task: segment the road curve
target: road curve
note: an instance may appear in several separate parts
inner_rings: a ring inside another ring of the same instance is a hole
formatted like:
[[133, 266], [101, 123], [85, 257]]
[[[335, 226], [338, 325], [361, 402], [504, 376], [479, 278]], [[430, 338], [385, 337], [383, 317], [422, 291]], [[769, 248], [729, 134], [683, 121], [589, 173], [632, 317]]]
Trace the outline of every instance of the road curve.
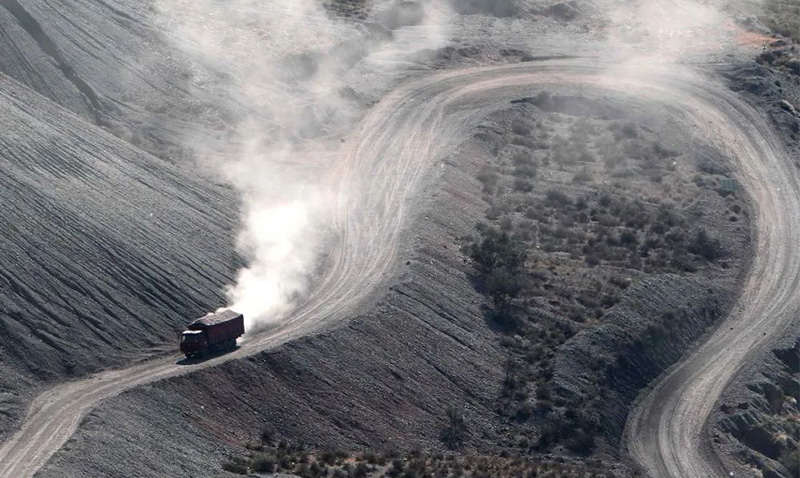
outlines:
[[704, 429], [716, 403], [743, 365], [764, 351], [774, 340], [792, 329], [800, 330], [800, 259], [795, 248], [800, 236], [800, 174], [770, 127], [770, 121], [727, 91], [705, 90], [698, 93], [694, 113], [705, 126], [705, 133], [723, 151], [736, 160], [739, 179], [752, 198], [755, 211], [755, 256], [745, 287], [731, 314], [708, 339], [660, 379], [652, 390], [643, 396], [628, 420], [625, 439], [627, 450], [635, 460], [646, 467], [654, 477], [686, 477], [697, 478], [727, 476], [734, 470], [726, 470], [715, 455]]
[[672, 71], [634, 76], [627, 68], [577, 59], [439, 72], [403, 85], [374, 106], [345, 144], [331, 176], [336, 237], [324, 272], [304, 304], [278, 327], [250, 338], [236, 352], [195, 365], [179, 365], [177, 356], [148, 362], [123, 370], [107, 371], [79, 381], [62, 384], [37, 397], [19, 431], [0, 447], [0, 477], [17, 478], [33, 476], [76, 430], [82, 418], [102, 400], [140, 385], [246, 357], [343, 320], [375, 292], [393, 268], [408, 217], [414, 212], [414, 197], [427, 170], [444, 148], [458, 142], [467, 122], [507, 104], [507, 100], [541, 90], [573, 87], [626, 94], [650, 105], [665, 105], [693, 129], [738, 159], [740, 177], [754, 199], [758, 229], [757, 257], [742, 306], [698, 352], [678, 370], [687, 370], [675, 382], [663, 382], [636, 413], [627, 438], [631, 455], [658, 476], [704, 476], [696, 471], [716, 470], [716, 462], [700, 452], [700, 431], [713, 403], [748, 356], [787, 326], [796, 307], [792, 297], [798, 288], [798, 260], [792, 257], [790, 249], [800, 215], [800, 181], [769, 131], [756, 126], [764, 121], [724, 89], [701, 78]]

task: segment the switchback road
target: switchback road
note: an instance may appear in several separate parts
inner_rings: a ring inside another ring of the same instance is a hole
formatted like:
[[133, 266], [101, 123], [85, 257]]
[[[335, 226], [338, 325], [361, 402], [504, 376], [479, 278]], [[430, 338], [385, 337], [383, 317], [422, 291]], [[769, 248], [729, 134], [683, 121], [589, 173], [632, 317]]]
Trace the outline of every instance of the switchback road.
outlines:
[[721, 85], [671, 66], [668, 71], [635, 72], [625, 65], [598, 64], [592, 59], [572, 59], [438, 72], [401, 86], [373, 107], [344, 145], [330, 180], [334, 190], [336, 236], [326, 269], [302, 307], [277, 328], [248, 339], [236, 352], [195, 365], [183, 365], [173, 356], [59, 385], [36, 398], [20, 430], [0, 447], [0, 477], [17, 478], [33, 476], [76, 430], [82, 418], [103, 400], [138, 386], [248, 356], [340, 322], [371, 294], [395, 265], [404, 227], [416, 207], [415, 195], [435, 158], [462, 139], [466, 121], [484, 116], [514, 99], [541, 91], [578, 88], [583, 92], [613, 92], [652, 107], [664, 106], [689, 130], [701, 135], [734, 159], [739, 178], [755, 202], [756, 254], [745, 292], [734, 312], [705, 343], [654, 388], [632, 415], [627, 432], [627, 446], [631, 455], [657, 477], [689, 477], [720, 476], [720, 464], [703, 443], [702, 429], [717, 398], [746, 361], [787, 328], [797, 312], [800, 293], [800, 257], [792, 253], [800, 232], [800, 177], [762, 117]]

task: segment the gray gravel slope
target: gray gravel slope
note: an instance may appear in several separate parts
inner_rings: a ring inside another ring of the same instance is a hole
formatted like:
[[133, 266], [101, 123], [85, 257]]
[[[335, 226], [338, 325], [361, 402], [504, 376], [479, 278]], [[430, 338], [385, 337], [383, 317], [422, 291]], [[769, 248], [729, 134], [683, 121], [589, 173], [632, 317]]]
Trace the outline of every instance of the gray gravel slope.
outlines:
[[168, 27], [158, 22], [154, 2], [67, 0], [3, 0], [0, 4], [0, 70], [26, 86], [123, 139], [160, 157], [179, 163], [185, 155], [182, 146], [186, 134], [197, 134], [207, 127], [226, 124], [218, 107], [225, 99], [224, 89], [217, 88], [221, 75], [191, 61], [170, 45], [164, 32]]
[[192, 172], [178, 169], [134, 148], [0, 74], [0, 171], [0, 357], [0, 437], [7, 435], [20, 415], [26, 389], [41, 383], [119, 365], [173, 343], [175, 335], [187, 319], [223, 304], [222, 286], [231, 281], [240, 259], [232, 252], [238, 207], [233, 192], [194, 178]]
[[[238, 351], [205, 366], [257, 353], [291, 337], [305, 334], [352, 315], [355, 304], [363, 303], [383, 281], [379, 277], [392, 271], [403, 235], [398, 232], [415, 209], [410, 201], [421, 174], [431, 166], [423, 159], [433, 159], [441, 149], [435, 146], [453, 143], [464, 124], [464, 115], [445, 116], [444, 112], [466, 104], [491, 109], [499, 100], [499, 93], [510, 96], [530, 94], [530, 90], [570, 82], [627, 93], [633, 85], [638, 96], [680, 107], [687, 125], [703, 126], [703, 133], [735, 148], [730, 153], [740, 159], [742, 180], [752, 193], [758, 213], [757, 220], [770, 234], [759, 236], [758, 247], [760, 261], [755, 266], [751, 284], [762, 283], [758, 296], [764, 300], [777, 292], [787, 307], [794, 303], [786, 293], [797, 283], [780, 281], [766, 273], [766, 269], [792, 276], [796, 261], [784, 262], [791, 243], [782, 236], [794, 234], [795, 228], [785, 225], [786, 215], [800, 206], [790, 201], [783, 210], [770, 185], [778, 181], [785, 190], [797, 187], [795, 172], [787, 171], [782, 152], [770, 140], [769, 132], [755, 130], [739, 122], [739, 115], [751, 112], [732, 95], [705, 78], [676, 72], [627, 77], [615, 69], [613, 73], [576, 60], [441, 73], [403, 87], [375, 106], [343, 152], [348, 169], [342, 179], [346, 186], [378, 178], [386, 182], [385, 187], [343, 189], [365, 192], [342, 202], [344, 234], [332, 267], [308, 302], [278, 331], [253, 340]], [[52, 398], [44, 397], [42, 403], [57, 400], [64, 413], [54, 414], [45, 409], [31, 417], [30, 426], [7, 446], [16, 461], [25, 455], [25, 443], [38, 447], [39, 456], [17, 462], [30, 473], [38, 468], [35, 460], [46, 458], [75, 430], [76, 421], [89, 410], [86, 405], [157, 378], [178, 375], [180, 369], [167, 359], [138, 368], [118, 372], [118, 383], [110, 382], [105, 389], [98, 389], [91, 380], [76, 383], [74, 387], [62, 387]], [[742, 362], [753, 337], [752, 330], [737, 328], [730, 333], [741, 338], [723, 366], [711, 372], [717, 383], [724, 384], [720, 377], [730, 377]], [[638, 429], [643, 437], [634, 443], [656, 443], [656, 449], [633, 451], [647, 465], [663, 451], [657, 438], [667, 436], [655, 426]], [[766, 339], [780, 333], [792, 317], [778, 314], [760, 322]], [[716, 386], [710, 392], [688, 403], [689, 407], [704, 412], [722, 390]], [[690, 421], [668, 415], [663, 419], [691, 433], [704, 422], [703, 417]], [[689, 455], [688, 466], [702, 469], [708, 466], [704, 456]], [[759, 312], [750, 308], [730, 319], [734, 326]], [[366, 205], [378, 208], [375, 214], [353, 214]], [[373, 174], [384, 169], [398, 174]], [[712, 342], [709, 351], [723, 344]], [[364, 149], [363, 144], [382, 145]]]

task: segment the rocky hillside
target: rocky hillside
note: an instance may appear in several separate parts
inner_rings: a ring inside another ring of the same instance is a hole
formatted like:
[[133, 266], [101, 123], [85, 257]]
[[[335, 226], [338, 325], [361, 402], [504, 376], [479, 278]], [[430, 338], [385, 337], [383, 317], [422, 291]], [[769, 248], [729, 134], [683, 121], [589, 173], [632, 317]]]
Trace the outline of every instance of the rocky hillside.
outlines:
[[[0, 196], [3, 206], [0, 216], [0, 354], [0, 439], [12, 430], [38, 385], [126, 363], [174, 344], [175, 334], [188, 318], [219, 306], [224, 300], [219, 293], [241, 263], [233, 250], [238, 201], [232, 192], [201, 177], [196, 170], [180, 169], [135, 147], [134, 129], [152, 151], [171, 159], [167, 142], [158, 136], [177, 132], [164, 126], [178, 124], [174, 118], [180, 108], [165, 108], [174, 119], [161, 122], [147, 111], [145, 97], [164, 108], [171, 101], [188, 105], [187, 92], [174, 82], [179, 76], [150, 62], [153, 71], [142, 67], [150, 34], [140, 23], [145, 10], [95, 2], [73, 2], [68, 6], [39, 2], [5, 1], [0, 6], [0, 105], [3, 127], [0, 131]], [[137, 90], [126, 86], [134, 73], [139, 78]], [[147, 127], [151, 120], [160, 123], [158, 128]]]
[[220, 126], [228, 118], [216, 107], [226, 100], [225, 91], [217, 87], [221, 75], [188, 59], [170, 44], [163, 31], [167, 28], [156, 14], [156, 5], [152, 2], [135, 2], [120, 0], [97, 2], [65, 0], [59, 2], [6, 0], [0, 6], [0, 71], [88, 121], [103, 128], [131, 144], [172, 162], [185, 160], [185, 135]]
[[723, 448], [745, 463], [762, 471], [764, 476], [770, 478], [788, 478], [800, 475], [800, 430], [798, 401], [800, 397], [800, 339], [786, 347], [773, 349], [767, 357], [759, 361], [758, 373], [750, 373], [745, 386], [736, 386], [734, 391], [721, 405], [717, 415], [717, 430], [714, 436], [716, 446]]
[[[551, 243], [544, 220], [532, 232], [544, 249], [532, 255], [527, 287], [551, 292], [515, 298], [513, 307], [521, 324], [514, 332], [498, 320], [493, 300], [483, 294], [475, 262], [466, 247], [481, 231], [474, 226], [512, 198], [503, 198], [498, 191], [513, 190], [514, 156], [494, 147], [496, 142], [531, 153], [524, 141], [500, 141], [517, 137], [514, 120], [529, 119], [538, 107], [521, 102], [486, 120], [496, 134], [489, 139], [484, 125], [438, 168], [426, 191], [427, 205], [415, 218], [402, 266], [384, 297], [346, 325], [240, 361], [152, 385], [109, 400], [87, 418], [76, 436], [47, 466], [42, 476], [90, 476], [114, 473], [219, 476], [253, 453], [254, 459], [302, 450], [319, 457], [326, 450], [336, 450], [349, 456], [373, 450], [396, 450], [402, 457], [418, 448], [432, 453], [419, 467], [441, 466], [434, 456], [450, 447], [460, 449], [463, 456], [486, 457], [542, 456], [547, 450], [573, 466], [592, 464], [592, 472], [624, 477], [631, 472], [609, 462], [568, 457], [594, 452], [599, 458], [612, 456], [631, 401], [646, 383], [680, 357], [680, 353], [721, 315], [731, 298], [743, 265], [738, 253], [725, 256], [726, 271], [698, 255], [675, 252], [675, 261], [654, 262], [646, 272], [629, 266], [628, 246], [611, 246], [598, 260], [608, 262], [624, 256], [626, 266], [589, 264], [557, 250], [565, 241]], [[684, 186], [706, 200], [688, 209], [675, 206], [676, 228], [682, 214], [725, 210], [742, 198], [720, 196], [708, 173], [699, 173], [709, 183], [683, 183], [681, 178], [694, 178], [697, 158], [679, 151], [672, 157], [682, 163], [675, 169], [657, 167], [679, 200]], [[591, 191], [602, 184], [573, 182], [573, 175], [584, 167], [554, 160], [529, 179], [542, 196], [560, 178], [567, 178], [566, 193]], [[708, 222], [713, 238], [721, 234], [715, 227], [731, 227], [725, 246], [735, 250], [748, 235], [746, 212], [740, 203], [737, 213], [724, 213], [719, 223]], [[612, 302], [582, 303], [580, 297], [605, 297], [594, 292], [592, 277], [616, 296]], [[675, 330], [680, 331], [667, 352], [651, 355], [645, 352]], [[497, 189], [487, 195], [485, 168], [500, 168]], [[656, 125], [645, 122], [637, 134], [643, 144], [651, 144]], [[525, 208], [511, 220], [512, 231], [521, 231]], [[170, 447], [157, 446], [162, 437], [156, 430], [168, 430]], [[558, 127], [567, 131], [579, 117], [561, 119]], [[652, 258], [664, 253], [673, 251], [663, 244], [652, 248]], [[593, 444], [586, 449], [576, 436], [588, 437]], [[608, 433], [592, 427], [589, 419], [598, 420]], [[600, 178], [604, 161], [591, 164]], [[552, 435], [554, 422], [567, 434]], [[709, 283], [708, 270], [721, 277]], [[624, 158], [632, 168], [640, 159]], [[491, 219], [503, 227], [502, 214]], [[633, 374], [634, 364], [643, 368], [641, 374]], [[603, 361], [588, 359], [602, 353]], [[252, 443], [256, 452], [242, 449]], [[652, 184], [645, 174], [642, 185]]]
[[[797, 452], [800, 441], [797, 404], [800, 399], [800, 359], [795, 331], [790, 331], [783, 343], [755, 357], [751, 364], [731, 386], [715, 414], [710, 430], [715, 448], [722, 451], [722, 455], [757, 470], [765, 477], [774, 478], [797, 476], [800, 471], [800, 456]], [[795, 18], [787, 14], [787, 9], [798, 8], [793, 2], [770, 1], [765, 3], [759, 19], [788, 37], [778, 36], [770, 40], [754, 63], [748, 66], [732, 69], [726, 73], [732, 89], [742, 92], [750, 101], [769, 113], [775, 127], [786, 139], [786, 147], [795, 152], [796, 164], [800, 167], [800, 60], [797, 44], [789, 36], [796, 33], [797, 23]], [[778, 25], [783, 25], [788, 31], [781, 31]]]
[[[487, 326], [481, 310], [482, 298], [468, 279], [472, 269], [460, 253], [457, 237], [472, 230], [483, 209], [478, 181], [460, 168], [476, 169], [463, 158], [446, 168], [430, 208], [416, 222], [407, 252], [394, 285], [380, 302], [346, 326], [317, 336], [309, 337], [255, 357], [136, 390], [106, 402], [86, 419], [77, 436], [49, 463], [42, 476], [92, 476], [118, 473], [205, 476], [220, 476], [222, 463], [240, 451], [245, 442], [257, 439], [267, 426], [274, 435], [315, 446], [354, 449], [369, 447], [437, 447], [449, 405], [462, 409], [473, 442], [490, 447], [504, 431], [494, 418], [504, 357], [495, 333]], [[159, 430], [170, 430], [169, 446], [165, 448]]]
[[[629, 405], [644, 386], [670, 365], [726, 311], [746, 267], [747, 197], [721, 191], [725, 160], [710, 150], [704, 160], [680, 149], [680, 138], [658, 136], [669, 127], [613, 109], [600, 115], [597, 103], [573, 96], [523, 99], [488, 120], [430, 179], [426, 207], [416, 217], [392, 287], [343, 326], [240, 361], [140, 388], [102, 403], [40, 476], [226, 476], [223, 465], [247, 463], [254, 455], [299, 447], [318, 455], [336, 447], [343, 459], [375, 448], [400, 450], [383, 454], [442, 465], [436, 454], [450, 447], [509, 470], [508, 457], [553, 452], [561, 462], [546, 471], [627, 476], [631, 471], [612, 464]], [[179, 145], [183, 134], [224, 123], [227, 114], [214, 107], [216, 90], [195, 91], [197, 81], [216, 84], [213, 72], [199, 73], [164, 45], [148, 6], [126, 2], [5, 1], [0, 6], [0, 72], [0, 104], [6, 127], [0, 134], [3, 180], [0, 243], [1, 341], [0, 430], [11, 430], [34, 390], [43, 383], [138, 359], [171, 343], [184, 320], [221, 304], [220, 290], [241, 263], [232, 251], [236, 198], [188, 168]], [[474, 247], [497, 233], [525, 244], [524, 280], [487, 287]], [[769, 92], [774, 112], [791, 129], [795, 117], [779, 97], [785, 89], [760, 68], [740, 89]], [[518, 15], [517, 2], [456, 2], [463, 14]], [[544, 2], [537, 14], [562, 23], [584, 4]], [[362, 2], [329, 2], [347, 19], [363, 18]], [[470, 48], [447, 50], [471, 66]], [[626, 147], [615, 149], [605, 143], [612, 138]], [[606, 185], [631, 182], [633, 190]], [[632, 201], [646, 191], [649, 201]]]

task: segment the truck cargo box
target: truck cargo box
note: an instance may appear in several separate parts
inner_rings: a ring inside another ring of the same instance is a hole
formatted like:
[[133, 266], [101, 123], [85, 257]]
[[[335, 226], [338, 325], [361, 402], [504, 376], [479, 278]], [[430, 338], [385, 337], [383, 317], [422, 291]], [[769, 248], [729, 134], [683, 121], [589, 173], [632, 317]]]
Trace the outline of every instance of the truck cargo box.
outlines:
[[244, 334], [244, 322], [243, 315], [231, 310], [225, 310], [220, 312], [197, 319], [188, 326], [188, 330], [192, 330], [205, 331], [206, 337], [210, 346], [240, 337]]
[[180, 344], [180, 349], [188, 358], [197, 356], [204, 357], [211, 353], [216, 353], [234, 350], [237, 344], [237, 338], [245, 334], [243, 315], [231, 310], [225, 310], [214, 314], [211, 314], [193, 321], [181, 335]]

